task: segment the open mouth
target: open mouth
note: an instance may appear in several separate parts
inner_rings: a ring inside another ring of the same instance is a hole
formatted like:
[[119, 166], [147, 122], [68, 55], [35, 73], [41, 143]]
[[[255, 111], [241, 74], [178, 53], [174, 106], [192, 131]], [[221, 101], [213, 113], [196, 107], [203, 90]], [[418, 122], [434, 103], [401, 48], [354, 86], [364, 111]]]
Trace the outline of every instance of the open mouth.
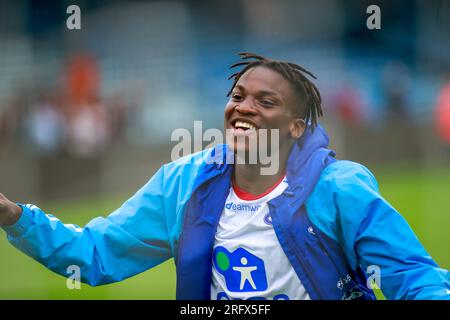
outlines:
[[236, 131], [243, 131], [256, 130], [256, 127], [252, 124], [248, 122], [244, 121], [240, 121], [238, 120], [234, 122], [233, 126]]

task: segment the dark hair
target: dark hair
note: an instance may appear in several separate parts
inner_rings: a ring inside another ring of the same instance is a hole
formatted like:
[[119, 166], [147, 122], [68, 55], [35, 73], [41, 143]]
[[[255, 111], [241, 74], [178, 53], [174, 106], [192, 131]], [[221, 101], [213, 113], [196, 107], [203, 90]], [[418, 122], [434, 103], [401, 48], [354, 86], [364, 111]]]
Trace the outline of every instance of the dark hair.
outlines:
[[[230, 66], [230, 69], [240, 66], [245, 66], [240, 71], [233, 74], [227, 80], [234, 79], [233, 84], [226, 97], [229, 97], [241, 76], [250, 69], [259, 66], [267, 67], [279, 73], [287, 80], [288, 80], [295, 89], [300, 98], [299, 114], [305, 121], [307, 125], [310, 120], [312, 129], [314, 129], [317, 125], [318, 117], [323, 115], [321, 96], [317, 88], [306, 76], [307, 75], [315, 79], [317, 78], [310, 72], [297, 64], [287, 62], [274, 60], [252, 53], [238, 53], [242, 61], [236, 63]], [[245, 61], [249, 59], [253, 60]]]

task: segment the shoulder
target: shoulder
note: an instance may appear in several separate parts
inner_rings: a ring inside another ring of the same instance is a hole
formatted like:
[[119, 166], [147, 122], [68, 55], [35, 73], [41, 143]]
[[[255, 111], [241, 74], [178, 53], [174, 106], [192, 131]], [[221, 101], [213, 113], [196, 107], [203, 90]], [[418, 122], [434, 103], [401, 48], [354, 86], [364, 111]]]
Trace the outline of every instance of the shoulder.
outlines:
[[342, 219], [346, 220], [349, 214], [358, 214], [358, 212], [362, 212], [361, 208], [365, 206], [379, 196], [377, 181], [371, 171], [363, 165], [355, 162], [344, 160], [339, 160], [327, 166], [324, 170], [323, 170], [317, 183], [306, 203], [308, 214], [312, 222], [330, 237], [336, 240], [339, 234], [337, 222]]
[[371, 188], [378, 191], [378, 185], [374, 175], [368, 168], [361, 164], [352, 161], [344, 160], [338, 160], [325, 168], [322, 172], [317, 185], [325, 185], [335, 191], [348, 191], [349, 187], [351, 189], [364, 186]]
[[201, 169], [205, 164], [207, 159], [211, 153], [213, 149], [207, 149], [185, 156], [163, 165], [161, 169], [166, 179], [172, 179], [178, 176], [182, 175], [186, 178], [190, 179], [194, 177]]
[[200, 174], [205, 163], [206, 156], [211, 152], [210, 148], [196, 153], [188, 155], [165, 164], [161, 166], [138, 192], [138, 194], [145, 195], [161, 195], [165, 198], [176, 203], [179, 197], [187, 197], [192, 190], [193, 183], [198, 175]]

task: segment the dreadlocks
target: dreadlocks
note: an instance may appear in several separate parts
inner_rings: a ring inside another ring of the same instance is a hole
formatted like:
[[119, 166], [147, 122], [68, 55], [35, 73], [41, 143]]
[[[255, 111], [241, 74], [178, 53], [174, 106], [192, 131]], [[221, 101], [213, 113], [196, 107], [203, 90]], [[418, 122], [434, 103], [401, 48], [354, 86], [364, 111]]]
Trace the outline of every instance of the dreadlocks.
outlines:
[[302, 104], [298, 109], [300, 117], [304, 119], [307, 125], [311, 120], [312, 131], [317, 125], [318, 117], [322, 116], [323, 114], [321, 103], [321, 96], [317, 88], [306, 76], [307, 75], [315, 79], [317, 78], [310, 72], [297, 64], [287, 62], [274, 60], [252, 53], [239, 53], [240, 57], [243, 61], [238, 62], [230, 66], [230, 69], [240, 66], [244, 66], [240, 71], [233, 74], [227, 80], [234, 79], [233, 84], [227, 95], [229, 97], [241, 76], [250, 69], [259, 66], [263, 66], [271, 69], [279, 73], [287, 80], [288, 80], [295, 89], [299, 96]]

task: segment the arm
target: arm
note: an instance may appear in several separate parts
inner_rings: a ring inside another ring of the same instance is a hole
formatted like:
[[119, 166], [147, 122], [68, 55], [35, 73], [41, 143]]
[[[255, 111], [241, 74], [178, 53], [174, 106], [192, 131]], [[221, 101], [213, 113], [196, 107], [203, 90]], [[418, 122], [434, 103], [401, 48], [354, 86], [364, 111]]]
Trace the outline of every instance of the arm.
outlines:
[[83, 228], [63, 223], [51, 215], [47, 215], [34, 205], [21, 205], [23, 211], [18, 221], [11, 225], [2, 227], [7, 233], [8, 239], [14, 246], [57, 273], [66, 275], [67, 266], [74, 265], [80, 266], [82, 281], [92, 285], [98, 285], [118, 281], [146, 270], [170, 258], [171, 254], [165, 213], [163, 182], [163, 171], [161, 168], [145, 186], [119, 208], [106, 218], [101, 217], [93, 219]]
[[385, 296], [389, 299], [450, 299], [450, 276], [447, 270], [439, 268], [421, 244], [405, 220], [379, 193], [376, 181], [372, 174], [363, 166], [347, 161], [345, 166], [336, 172], [333, 179], [334, 199], [335, 205], [338, 209], [337, 215], [338, 219], [337, 231], [341, 240], [348, 259], [355, 265], [361, 265], [364, 270], [373, 265], [380, 267], [381, 273], [380, 286]]

